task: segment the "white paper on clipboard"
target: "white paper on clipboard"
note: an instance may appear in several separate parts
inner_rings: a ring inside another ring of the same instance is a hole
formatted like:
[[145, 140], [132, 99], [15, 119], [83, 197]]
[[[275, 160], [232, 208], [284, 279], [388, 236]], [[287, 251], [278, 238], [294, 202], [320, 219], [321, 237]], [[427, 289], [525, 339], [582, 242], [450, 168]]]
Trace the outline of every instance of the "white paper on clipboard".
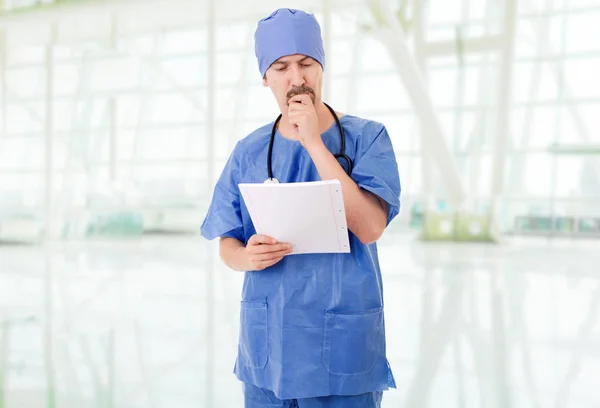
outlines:
[[273, 184], [257, 183], [240, 183], [239, 188], [257, 233], [270, 236], [281, 242], [291, 243], [292, 247], [292, 254], [317, 253], [350, 253], [350, 247], [341, 184], [338, 180], [328, 180], [324, 181]]

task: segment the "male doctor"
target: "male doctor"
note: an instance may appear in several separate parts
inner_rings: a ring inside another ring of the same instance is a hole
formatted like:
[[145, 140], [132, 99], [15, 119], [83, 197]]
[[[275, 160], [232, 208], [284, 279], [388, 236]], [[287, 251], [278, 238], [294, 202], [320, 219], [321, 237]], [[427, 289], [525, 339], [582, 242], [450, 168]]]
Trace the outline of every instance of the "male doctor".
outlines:
[[[243, 383], [245, 408], [287, 407], [311, 408], [324, 407], [363, 408], [380, 407], [383, 391], [396, 385], [386, 355], [382, 282], [376, 242], [399, 211], [400, 184], [397, 164], [390, 138], [384, 124], [331, 110], [322, 100], [322, 87], [325, 59], [320, 27], [314, 16], [300, 10], [280, 9], [258, 22], [255, 34], [255, 51], [264, 86], [270, 88], [280, 109], [280, 117], [251, 133], [237, 143], [216, 185], [210, 207], [201, 228], [202, 235], [209, 240], [220, 236], [220, 255], [223, 262], [232, 269], [245, 272], [240, 313], [239, 347], [234, 372]], [[290, 255], [290, 245], [256, 233], [237, 183], [261, 183], [274, 180], [284, 183], [337, 179], [341, 182], [351, 246], [351, 253], [305, 254]], [[333, 156], [341, 149], [341, 129], [345, 133], [345, 153], [351, 161]], [[273, 137], [270, 164], [268, 158], [272, 131]]]

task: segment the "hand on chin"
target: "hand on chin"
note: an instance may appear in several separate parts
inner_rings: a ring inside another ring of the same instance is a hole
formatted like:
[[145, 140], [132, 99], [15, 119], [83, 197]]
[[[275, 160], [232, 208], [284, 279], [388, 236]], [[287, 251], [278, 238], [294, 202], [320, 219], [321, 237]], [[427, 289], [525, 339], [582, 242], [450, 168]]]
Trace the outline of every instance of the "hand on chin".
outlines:
[[301, 142], [304, 147], [316, 141], [317, 137], [320, 140], [318, 116], [317, 115], [316, 110], [311, 98], [308, 94], [299, 94], [290, 98], [288, 102], [288, 118], [292, 131], [290, 136]]

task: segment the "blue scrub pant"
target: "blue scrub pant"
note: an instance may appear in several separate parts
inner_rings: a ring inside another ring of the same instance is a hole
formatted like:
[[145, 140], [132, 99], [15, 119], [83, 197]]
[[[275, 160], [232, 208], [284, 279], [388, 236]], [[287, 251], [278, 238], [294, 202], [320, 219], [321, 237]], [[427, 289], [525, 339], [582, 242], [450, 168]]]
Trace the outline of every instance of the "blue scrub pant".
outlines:
[[246, 383], [244, 386], [244, 394], [245, 408], [381, 408], [382, 392], [374, 392], [351, 396], [332, 396], [309, 398], [286, 400], [280, 400], [270, 391]]

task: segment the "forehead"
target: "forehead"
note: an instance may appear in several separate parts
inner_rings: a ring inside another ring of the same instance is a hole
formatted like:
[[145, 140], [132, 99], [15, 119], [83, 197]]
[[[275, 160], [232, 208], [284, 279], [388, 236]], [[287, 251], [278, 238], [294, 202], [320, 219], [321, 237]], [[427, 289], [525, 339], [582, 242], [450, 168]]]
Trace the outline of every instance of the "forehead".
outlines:
[[315, 60], [311, 57], [305, 55], [299, 54], [293, 54], [295, 55], [290, 55], [282, 57], [276, 60], [273, 64], [283, 64], [296, 63], [308, 60], [313, 61]]

